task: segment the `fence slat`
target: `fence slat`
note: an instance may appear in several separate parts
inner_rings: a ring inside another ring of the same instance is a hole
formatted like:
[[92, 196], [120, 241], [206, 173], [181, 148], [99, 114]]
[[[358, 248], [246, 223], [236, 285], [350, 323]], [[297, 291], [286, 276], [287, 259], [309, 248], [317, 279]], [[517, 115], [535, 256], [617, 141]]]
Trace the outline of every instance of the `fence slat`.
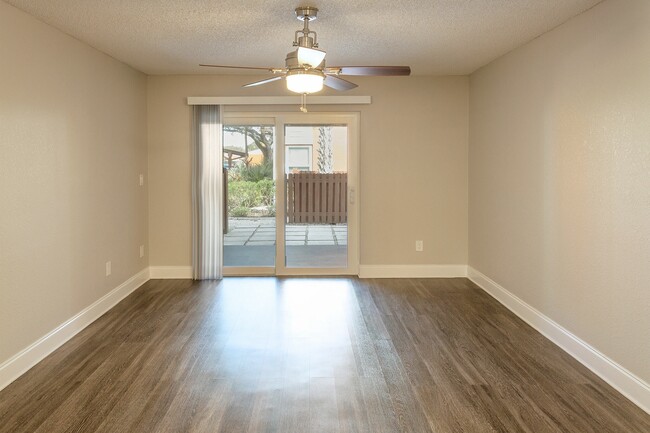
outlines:
[[289, 173], [287, 177], [287, 192], [286, 197], [287, 201], [286, 210], [288, 223], [347, 223], [347, 173], [327, 173], [299, 172], [297, 173]]
[[320, 214], [322, 207], [321, 198], [322, 174], [315, 174], [314, 191], [314, 207], [313, 222], [321, 222], [321, 218]]

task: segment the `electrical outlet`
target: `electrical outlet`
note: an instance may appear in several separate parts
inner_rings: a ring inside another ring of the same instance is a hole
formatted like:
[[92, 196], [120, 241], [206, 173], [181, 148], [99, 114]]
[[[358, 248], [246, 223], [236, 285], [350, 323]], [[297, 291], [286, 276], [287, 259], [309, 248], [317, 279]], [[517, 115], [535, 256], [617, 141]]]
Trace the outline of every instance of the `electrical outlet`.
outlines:
[[140, 245], [139, 250], [139, 254], [140, 258], [144, 257], [144, 251], [145, 253], [144, 246], [145, 245]]
[[423, 250], [423, 241], [421, 240], [416, 240], [415, 245], [415, 250], [418, 252], [422, 252]]
[[107, 261], [105, 267], [106, 265], [106, 275], [107, 277], [111, 275], [112, 270], [112, 266], [111, 261]]
[[143, 186], [144, 184], [144, 176], [145, 175], [141, 174], [139, 176], [139, 186]]

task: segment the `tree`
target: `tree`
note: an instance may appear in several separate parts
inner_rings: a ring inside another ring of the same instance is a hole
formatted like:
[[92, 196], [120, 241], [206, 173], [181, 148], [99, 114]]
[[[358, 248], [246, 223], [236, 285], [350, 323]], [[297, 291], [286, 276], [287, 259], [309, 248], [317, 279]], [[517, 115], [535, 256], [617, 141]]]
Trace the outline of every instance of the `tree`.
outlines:
[[319, 173], [333, 173], [333, 155], [331, 131], [331, 127], [319, 127], [318, 146], [318, 152], [317, 165]]
[[270, 163], [272, 160], [272, 149], [274, 137], [273, 131], [273, 127], [269, 126], [232, 126], [228, 125], [223, 127], [224, 131], [239, 133], [252, 140], [256, 147], [262, 152], [264, 163]]

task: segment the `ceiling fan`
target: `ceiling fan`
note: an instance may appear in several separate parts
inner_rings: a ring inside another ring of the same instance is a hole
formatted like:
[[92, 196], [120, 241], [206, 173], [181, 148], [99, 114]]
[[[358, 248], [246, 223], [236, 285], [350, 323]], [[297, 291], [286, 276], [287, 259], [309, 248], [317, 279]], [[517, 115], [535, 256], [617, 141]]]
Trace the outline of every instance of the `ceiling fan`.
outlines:
[[257, 70], [263, 70], [271, 73], [275, 76], [247, 84], [242, 87], [251, 87], [261, 85], [286, 78], [287, 89], [293, 92], [305, 95], [320, 91], [325, 86], [341, 91], [349, 90], [358, 86], [340, 77], [341, 76], [406, 76], [411, 74], [410, 66], [325, 66], [325, 59], [326, 52], [319, 49], [316, 32], [309, 29], [309, 23], [317, 18], [318, 8], [308, 6], [295, 8], [295, 13], [298, 19], [304, 22], [303, 30], [296, 30], [293, 45], [297, 49], [286, 54], [285, 68], [236, 66], [203, 64], [199, 66], [222, 68]]

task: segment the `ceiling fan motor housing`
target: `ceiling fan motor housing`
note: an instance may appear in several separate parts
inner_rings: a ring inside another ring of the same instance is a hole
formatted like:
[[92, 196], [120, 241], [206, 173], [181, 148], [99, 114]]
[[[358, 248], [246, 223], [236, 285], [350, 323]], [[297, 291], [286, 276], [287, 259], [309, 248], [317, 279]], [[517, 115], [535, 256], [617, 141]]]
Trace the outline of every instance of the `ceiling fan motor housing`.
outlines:
[[297, 53], [296, 51], [292, 51], [288, 53], [287, 54], [285, 61], [286, 68], [290, 70], [292, 69], [301, 68], [297, 58]]
[[309, 36], [299, 36], [296, 44], [293, 45], [298, 46], [309, 48], [312, 48], [316, 46], [314, 42], [314, 38], [313, 38]]

